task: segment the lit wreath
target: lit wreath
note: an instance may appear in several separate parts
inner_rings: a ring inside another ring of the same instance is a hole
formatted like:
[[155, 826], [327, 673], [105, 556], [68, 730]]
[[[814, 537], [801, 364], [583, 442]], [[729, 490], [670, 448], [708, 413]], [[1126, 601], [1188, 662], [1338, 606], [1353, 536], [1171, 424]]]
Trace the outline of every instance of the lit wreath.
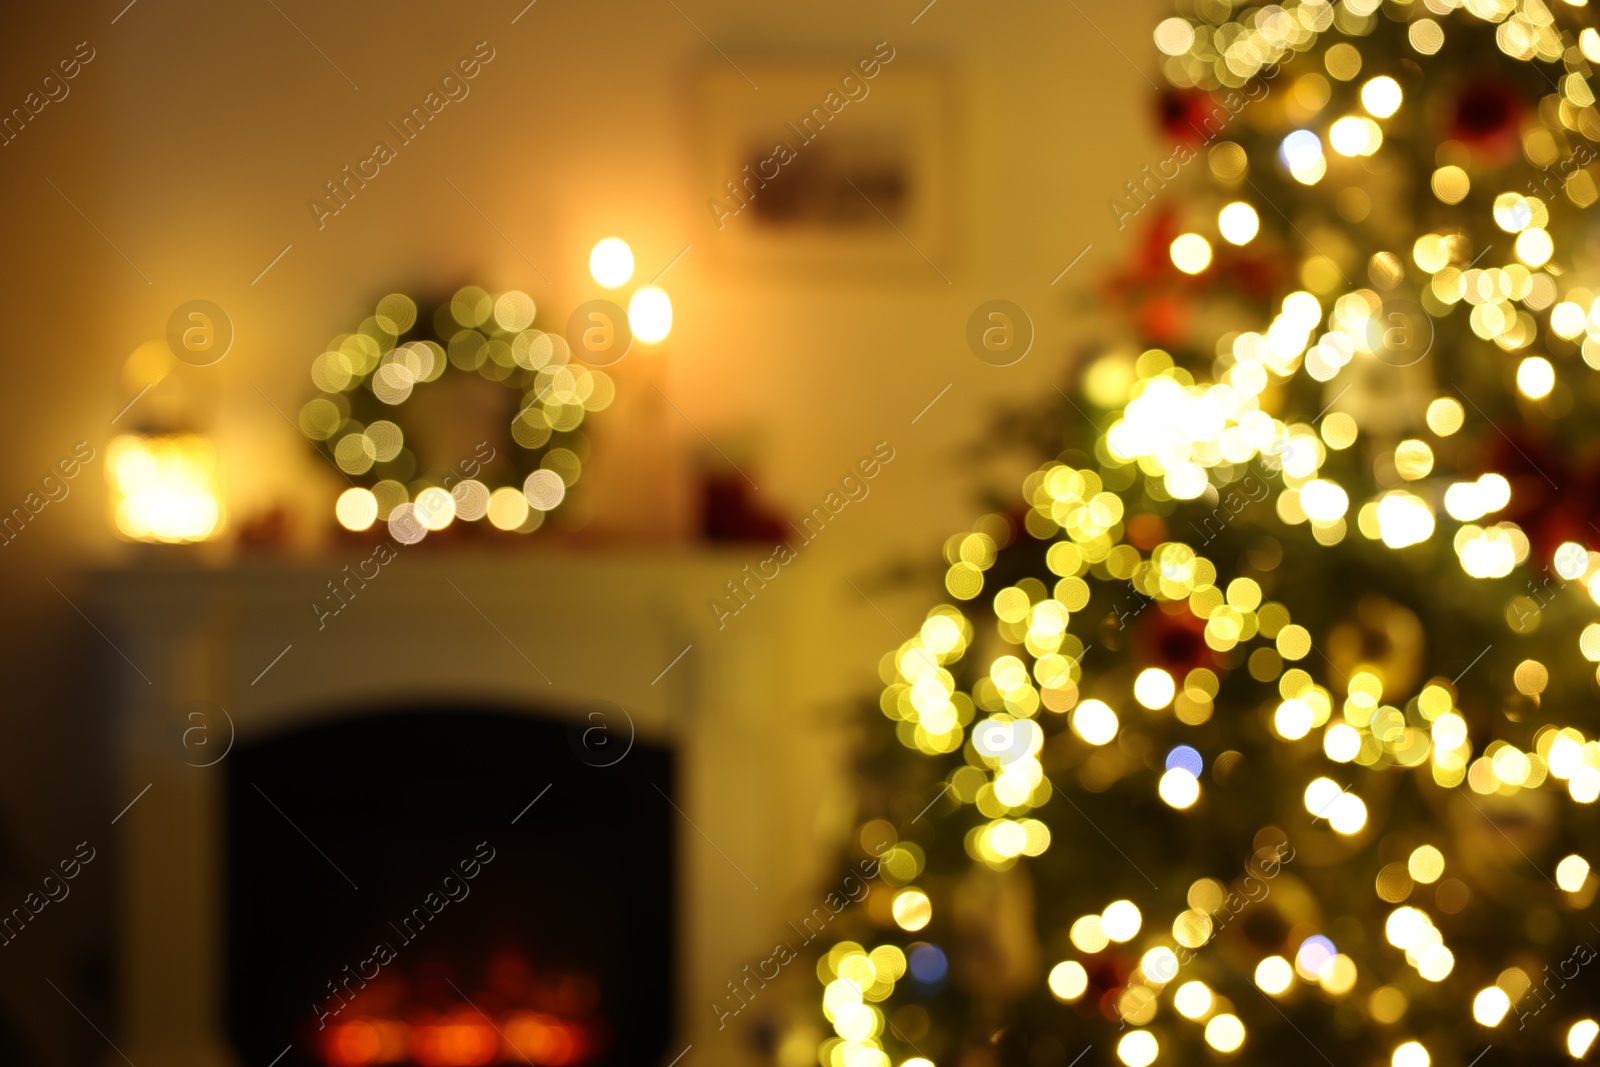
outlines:
[[[419, 315], [417, 303], [401, 293], [384, 297], [353, 333], [338, 335], [313, 362], [310, 376], [322, 393], [301, 408], [299, 426], [354, 486], [339, 495], [334, 514], [341, 527], [358, 532], [384, 521], [395, 540], [408, 545], [455, 522], [485, 519], [496, 529], [527, 534], [537, 529], [578, 479], [589, 444], [579, 429], [588, 413], [610, 405], [615, 387], [607, 375], [572, 361], [565, 337], [534, 328], [535, 304], [526, 294], [513, 290], [494, 296], [482, 288], [468, 285], [428, 314]], [[423, 385], [448, 405], [432, 423], [405, 424], [406, 402]], [[501, 385], [486, 398], [471, 396], [475, 383]], [[455, 382], [454, 394], [436, 383]]]

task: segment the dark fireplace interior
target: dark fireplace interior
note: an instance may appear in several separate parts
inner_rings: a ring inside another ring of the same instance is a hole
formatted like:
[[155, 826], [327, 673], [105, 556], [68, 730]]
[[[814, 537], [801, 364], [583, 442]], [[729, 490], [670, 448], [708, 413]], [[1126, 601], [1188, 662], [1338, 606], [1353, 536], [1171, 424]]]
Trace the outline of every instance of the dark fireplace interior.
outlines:
[[674, 861], [673, 761], [668, 750], [638, 742], [613, 766], [593, 767], [576, 757], [567, 721], [490, 711], [426, 708], [351, 717], [237, 748], [229, 761], [228, 889], [229, 1034], [245, 1062], [289, 1067], [477, 1067], [526, 1062], [546, 1067], [616, 1067], [661, 1062], [673, 1023]]

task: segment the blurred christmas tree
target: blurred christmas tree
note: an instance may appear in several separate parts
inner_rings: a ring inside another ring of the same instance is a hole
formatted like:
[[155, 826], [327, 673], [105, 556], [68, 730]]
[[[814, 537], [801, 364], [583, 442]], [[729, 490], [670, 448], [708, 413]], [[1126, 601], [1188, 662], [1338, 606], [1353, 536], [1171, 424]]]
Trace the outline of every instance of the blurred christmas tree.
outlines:
[[1067, 409], [1066, 449], [1027, 478], [1019, 507], [945, 543], [947, 602], [880, 665], [895, 741], [868, 750], [856, 861], [877, 854], [884, 884], [818, 965], [832, 1036], [818, 1050], [823, 1067], [1198, 1063], [1471, 1064], [1570, 1062], [1588, 1055], [1600, 1012], [1596, 879], [1585, 856], [1600, 847], [1600, 606], [1600, 245], [1590, 229], [1600, 120], [1590, 79], [1600, 44], [1586, 0], [1346, 0], [1235, 8], [1226, 0], [1198, 0], [1155, 30], [1170, 89], [1160, 103], [1173, 154], [1124, 187], [1110, 213], [1153, 237], [1112, 286], [1138, 354], [1088, 360]]

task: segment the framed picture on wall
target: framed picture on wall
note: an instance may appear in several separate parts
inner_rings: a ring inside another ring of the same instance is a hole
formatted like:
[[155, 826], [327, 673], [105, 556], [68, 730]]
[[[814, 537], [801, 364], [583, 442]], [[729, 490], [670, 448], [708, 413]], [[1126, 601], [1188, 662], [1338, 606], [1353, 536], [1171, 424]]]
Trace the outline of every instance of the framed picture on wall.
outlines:
[[820, 269], [923, 272], [934, 282], [943, 279], [952, 253], [950, 119], [944, 76], [935, 70], [908, 65], [887, 41], [856, 56], [780, 61], [739, 58], [703, 67], [696, 80], [705, 210], [715, 229], [714, 254], [729, 265]]

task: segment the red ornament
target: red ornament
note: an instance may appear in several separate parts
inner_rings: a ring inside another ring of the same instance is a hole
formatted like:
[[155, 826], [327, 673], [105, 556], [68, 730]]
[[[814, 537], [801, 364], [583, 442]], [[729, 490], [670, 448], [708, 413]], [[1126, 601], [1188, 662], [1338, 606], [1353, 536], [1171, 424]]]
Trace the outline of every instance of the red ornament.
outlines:
[[1484, 80], [1468, 85], [1455, 99], [1450, 118], [1448, 132], [1450, 138], [1466, 145], [1487, 162], [1502, 163], [1514, 157], [1519, 149], [1521, 120], [1528, 108], [1526, 97], [1513, 86], [1497, 80]]
[[1167, 525], [1157, 514], [1139, 513], [1129, 517], [1125, 522], [1127, 540], [1135, 547], [1147, 553], [1167, 539]]
[[704, 540], [717, 543], [738, 542], [754, 542], [771, 543], [789, 538], [790, 531], [783, 520], [765, 509], [754, 499], [742, 474], [728, 471], [706, 473], [702, 476], [700, 534]]
[[[1157, 103], [1159, 126], [1172, 144], [1196, 147], [1207, 142], [1206, 124], [1209, 119], [1215, 127], [1213, 115], [1220, 107], [1211, 93], [1202, 90], [1169, 88], [1158, 95]], [[1217, 130], [1213, 129], [1210, 136], [1214, 136]]]
[[1127, 309], [1144, 342], [1176, 351], [1188, 341], [1197, 308], [1233, 294], [1249, 301], [1267, 301], [1281, 290], [1283, 278], [1293, 272], [1292, 261], [1275, 247], [1236, 249], [1229, 246], [1216, 249], [1214, 264], [1197, 276], [1180, 272], [1171, 259], [1171, 244], [1182, 231], [1178, 215], [1172, 206], [1151, 207], [1152, 214], [1126, 266], [1108, 279], [1103, 289], [1107, 300]]
[[1190, 611], [1186, 601], [1156, 603], [1143, 612], [1138, 624], [1136, 639], [1142, 660], [1163, 668], [1180, 680], [1195, 668], [1204, 667], [1216, 671], [1218, 667], [1212, 651], [1204, 639], [1205, 622]]
[[1142, 236], [1124, 268], [1108, 278], [1103, 288], [1107, 300], [1129, 309], [1143, 338], [1156, 345], [1168, 346], [1182, 338], [1189, 322], [1187, 289], [1191, 279], [1177, 270], [1170, 258], [1170, 244], [1180, 232], [1176, 216], [1170, 206], [1157, 209], [1144, 227]]
[[1486, 470], [1503, 475], [1511, 485], [1511, 501], [1504, 510], [1483, 520], [1487, 522], [1509, 521], [1520, 527], [1529, 538], [1533, 565], [1542, 565], [1552, 559], [1559, 545], [1570, 540], [1588, 548], [1600, 546], [1600, 455], [1594, 447], [1581, 455], [1546, 437], [1515, 429], [1504, 435], [1494, 435]]

